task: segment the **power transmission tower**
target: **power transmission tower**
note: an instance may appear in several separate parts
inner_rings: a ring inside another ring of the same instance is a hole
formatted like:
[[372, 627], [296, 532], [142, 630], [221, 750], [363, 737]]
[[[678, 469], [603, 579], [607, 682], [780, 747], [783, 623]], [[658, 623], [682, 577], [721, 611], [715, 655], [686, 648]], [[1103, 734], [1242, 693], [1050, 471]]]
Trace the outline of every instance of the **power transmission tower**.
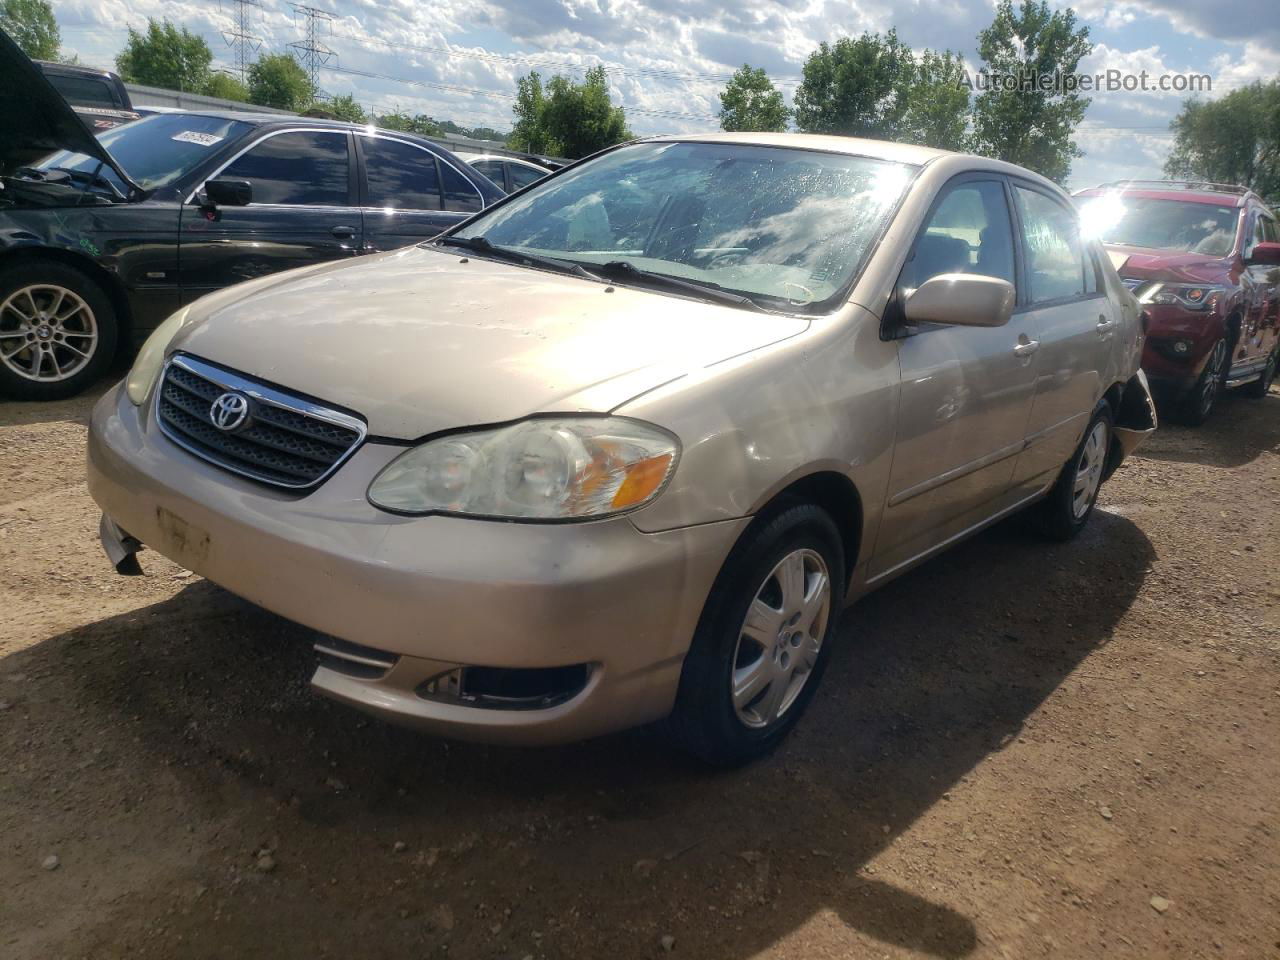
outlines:
[[255, 52], [261, 47], [262, 39], [250, 32], [251, 22], [254, 9], [261, 9], [260, 0], [229, 0], [234, 6], [234, 29], [221, 33], [226, 43], [234, 49], [235, 66], [242, 81], [247, 81], [247, 71]]
[[336, 57], [336, 53], [330, 48], [319, 41], [318, 34], [321, 27], [334, 19], [333, 15], [325, 11], [297, 3], [292, 3], [296, 15], [305, 18], [305, 39], [288, 44], [308, 76], [314, 97], [319, 100], [323, 98], [318, 81], [319, 68]]

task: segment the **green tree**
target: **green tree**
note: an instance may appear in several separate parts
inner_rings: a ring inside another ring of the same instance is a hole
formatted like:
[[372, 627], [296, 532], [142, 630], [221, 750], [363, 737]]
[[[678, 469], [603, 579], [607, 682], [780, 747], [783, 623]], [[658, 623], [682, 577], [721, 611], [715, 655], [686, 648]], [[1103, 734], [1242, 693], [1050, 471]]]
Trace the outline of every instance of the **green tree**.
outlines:
[[905, 141], [946, 150], [966, 150], [968, 145], [966, 129], [969, 117], [970, 92], [963, 84], [964, 68], [961, 58], [950, 51], [939, 53], [926, 49], [916, 58], [913, 82], [908, 90], [900, 137]]
[[293, 57], [286, 54], [272, 54], [261, 57], [249, 67], [248, 76], [249, 98], [252, 103], [286, 110], [301, 111], [314, 101], [315, 92], [307, 74]]
[[464, 135], [470, 136], [473, 139], [504, 142], [509, 138], [510, 134], [501, 132], [494, 128], [483, 126], [464, 131]]
[[612, 104], [604, 67], [596, 67], [588, 70], [581, 84], [561, 75], [553, 76], [544, 88], [536, 71], [517, 80], [517, 101], [514, 108], [517, 121], [508, 142], [514, 148], [536, 153], [549, 153], [575, 159], [627, 140], [633, 136], [627, 127], [623, 109]]
[[130, 27], [125, 47], [116, 58], [117, 69], [123, 80], [178, 91], [199, 92], [205, 90], [210, 78], [211, 51], [204, 39], [183, 28], [177, 28], [166, 19], [160, 23], [149, 17], [145, 35]]
[[249, 102], [249, 91], [247, 85], [237, 77], [223, 72], [215, 72], [210, 75], [201, 92], [208, 96], [239, 102]]
[[412, 116], [402, 110], [398, 109], [390, 113], [376, 116], [372, 119], [376, 126], [386, 129], [412, 133], [424, 136], [438, 136], [443, 132], [439, 123], [429, 116], [421, 114]]
[[1213, 182], [1245, 185], [1266, 198], [1280, 197], [1280, 79], [1265, 83], [1257, 82], [1210, 102], [1187, 100], [1171, 124], [1175, 137], [1174, 145], [1164, 168], [1166, 175], [1181, 179], [1201, 179]]
[[[1046, 0], [1023, 0], [1016, 13], [1011, 0], [1000, 0], [992, 25], [979, 34], [979, 50], [986, 72], [999, 79], [1017, 78], [1013, 89], [991, 88], [980, 94], [975, 104], [973, 142], [975, 151], [1027, 167], [1057, 182], [1066, 182], [1073, 159], [1083, 155], [1072, 138], [1090, 100], [1071, 88], [1069, 78], [1074, 76], [1080, 62], [1093, 50], [1087, 27], [1079, 27], [1073, 10], [1051, 11]], [[1065, 82], [1050, 85], [1039, 82], [1042, 77], [1061, 77]]]
[[353, 93], [334, 97], [322, 105], [335, 119], [355, 123], [366, 123], [368, 118], [364, 110], [355, 99]]
[[896, 140], [900, 135], [915, 67], [911, 49], [900, 41], [892, 28], [885, 36], [868, 32], [857, 38], [841, 37], [833, 45], [824, 41], [806, 60], [795, 99], [795, 117], [798, 128], [803, 132], [835, 134]]
[[51, 60], [60, 59], [60, 31], [51, 6], [47, 0], [3, 0], [0, 4], [0, 26], [28, 56], [34, 59]]
[[745, 63], [732, 77], [720, 95], [721, 109], [719, 115], [721, 128], [726, 131], [779, 132], [786, 131], [791, 112], [785, 104], [781, 94], [769, 79], [764, 68], [752, 68]]

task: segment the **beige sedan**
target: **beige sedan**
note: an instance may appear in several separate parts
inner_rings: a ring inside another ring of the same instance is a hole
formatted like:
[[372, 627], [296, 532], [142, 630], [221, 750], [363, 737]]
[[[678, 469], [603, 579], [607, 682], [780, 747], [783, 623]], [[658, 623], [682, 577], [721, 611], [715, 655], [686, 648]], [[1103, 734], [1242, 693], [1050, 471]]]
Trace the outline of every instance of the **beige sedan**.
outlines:
[[659, 720], [686, 748], [714, 762], [742, 762], [776, 745], [815, 695], [845, 605], [997, 519], [1028, 509], [1051, 537], [1071, 537], [1088, 521], [1102, 481], [1156, 423], [1139, 361], [1142, 333], [1137, 307], [1096, 242], [1081, 238], [1069, 198], [1051, 182], [1010, 164], [916, 147], [832, 137], [728, 134], [642, 140], [561, 171], [434, 241], [349, 264], [315, 266], [250, 282], [194, 302], [157, 329], [125, 381], [93, 413], [88, 470], [108, 556], [127, 572], [144, 544], [249, 600], [322, 632], [313, 684], [323, 693], [383, 717], [449, 736], [529, 743], [563, 741]]

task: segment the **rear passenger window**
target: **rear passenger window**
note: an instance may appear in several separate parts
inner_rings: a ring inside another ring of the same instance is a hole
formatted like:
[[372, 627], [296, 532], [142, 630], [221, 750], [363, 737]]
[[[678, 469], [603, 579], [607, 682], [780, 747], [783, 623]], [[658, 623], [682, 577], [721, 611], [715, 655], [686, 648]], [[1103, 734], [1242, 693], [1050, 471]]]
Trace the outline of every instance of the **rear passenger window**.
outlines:
[[366, 136], [362, 141], [368, 186], [368, 205], [372, 207], [425, 210], [441, 210], [441, 197], [435, 156], [425, 150], [397, 141]]
[[483, 201], [479, 193], [466, 178], [449, 164], [442, 161], [440, 165], [443, 188], [445, 209], [450, 211], [473, 212], [483, 209]]
[[1082, 296], [1085, 292], [1085, 256], [1076, 216], [1065, 207], [1044, 194], [1020, 186], [1016, 188], [1021, 208], [1030, 286], [1029, 295], [1031, 302], [1036, 303]]
[[278, 134], [268, 137], [232, 163], [219, 176], [223, 178], [247, 180], [253, 185], [253, 204], [271, 204], [337, 206], [348, 206], [349, 186], [349, 167], [347, 134], [337, 132], [300, 132]]
[[511, 162], [508, 166], [512, 189], [517, 190], [522, 188], [543, 178], [545, 174], [538, 170]]
[[947, 189], [918, 240], [910, 260], [905, 265], [900, 284], [906, 295], [933, 277], [947, 273], [968, 273], [985, 275], [1015, 283], [1013, 244], [1008, 207], [1003, 185], [996, 181], [967, 181]]

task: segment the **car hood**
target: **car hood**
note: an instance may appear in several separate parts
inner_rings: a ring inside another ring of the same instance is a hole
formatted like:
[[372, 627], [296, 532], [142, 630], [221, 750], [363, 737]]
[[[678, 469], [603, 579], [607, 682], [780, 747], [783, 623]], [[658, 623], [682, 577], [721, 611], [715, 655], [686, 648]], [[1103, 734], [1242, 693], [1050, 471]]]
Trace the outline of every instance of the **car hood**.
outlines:
[[640, 394], [703, 367], [801, 333], [809, 324], [803, 317], [761, 313], [412, 246], [356, 263], [309, 268], [262, 280], [197, 301], [187, 324], [170, 347], [365, 416], [372, 435], [411, 440], [445, 429], [509, 421], [540, 412], [606, 412]]
[[1156, 281], [1210, 284], [1229, 282], [1230, 262], [1227, 258], [1210, 257], [1203, 254], [1168, 251], [1154, 251], [1148, 248], [1137, 248], [1118, 245], [1106, 245], [1107, 252], [1121, 277]]
[[130, 177], [116, 162], [66, 101], [49, 82], [43, 73], [4, 31], [0, 30], [0, 115], [3, 119], [4, 136], [0, 138], [0, 175], [7, 175], [17, 168], [34, 162], [54, 151], [64, 149], [85, 154], [101, 161], [117, 173], [125, 183], [137, 189]]

